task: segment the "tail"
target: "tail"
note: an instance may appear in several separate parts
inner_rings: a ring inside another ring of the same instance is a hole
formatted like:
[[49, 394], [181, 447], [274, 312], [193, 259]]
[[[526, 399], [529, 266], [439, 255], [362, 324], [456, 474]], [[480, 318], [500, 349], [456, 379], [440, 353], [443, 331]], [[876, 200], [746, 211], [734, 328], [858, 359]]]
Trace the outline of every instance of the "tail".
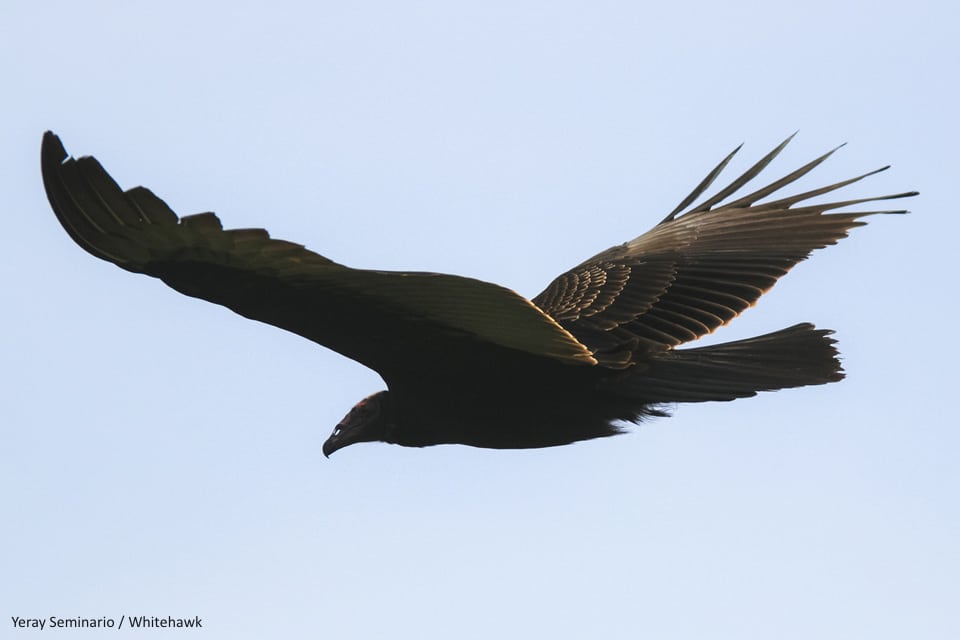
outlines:
[[758, 392], [835, 382], [844, 378], [830, 330], [818, 330], [810, 323], [803, 323], [772, 333], [743, 340], [704, 347], [669, 351], [645, 365], [638, 365], [627, 375], [611, 382], [615, 387], [611, 391], [638, 399], [650, 404], [684, 402], [724, 401], [753, 396]]

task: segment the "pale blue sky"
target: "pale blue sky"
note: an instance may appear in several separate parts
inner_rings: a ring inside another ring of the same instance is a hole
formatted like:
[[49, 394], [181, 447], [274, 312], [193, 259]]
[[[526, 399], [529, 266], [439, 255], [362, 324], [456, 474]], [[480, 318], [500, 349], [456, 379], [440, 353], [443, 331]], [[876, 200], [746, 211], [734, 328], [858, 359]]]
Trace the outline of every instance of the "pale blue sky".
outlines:
[[[203, 616], [205, 638], [323, 637], [340, 638], [960, 638], [960, 517], [956, 391], [957, 83], [956, 11], [949, 2], [651, 3], [614, 2], [90, 3], [13, 1], [0, 5], [0, 166], [6, 246], [0, 258], [3, 464], [0, 468], [0, 637], [35, 637], [11, 629], [9, 616]], [[800, 134], [767, 175], [775, 178], [841, 142], [850, 143], [800, 187], [832, 182], [890, 163], [893, 169], [849, 190], [850, 197], [919, 189], [909, 216], [882, 218], [800, 267], [716, 340], [735, 339], [807, 321], [836, 330], [849, 379], [840, 384], [777, 393], [732, 403], [688, 405], [625, 436], [548, 450], [501, 452], [450, 446], [416, 450], [379, 444], [350, 447], [326, 461], [319, 450], [330, 429], [358, 399], [383, 387], [376, 374], [336, 354], [94, 259], [72, 244], [45, 203], [39, 172], [39, 138], [48, 127], [60, 134], [71, 154], [95, 154], [123, 186], [148, 185], [182, 214], [213, 209], [229, 227], [260, 226], [351, 266], [444, 271], [498, 282], [531, 296], [565, 268], [652, 227], [729, 149], [746, 141], [738, 169], [799, 128]]]

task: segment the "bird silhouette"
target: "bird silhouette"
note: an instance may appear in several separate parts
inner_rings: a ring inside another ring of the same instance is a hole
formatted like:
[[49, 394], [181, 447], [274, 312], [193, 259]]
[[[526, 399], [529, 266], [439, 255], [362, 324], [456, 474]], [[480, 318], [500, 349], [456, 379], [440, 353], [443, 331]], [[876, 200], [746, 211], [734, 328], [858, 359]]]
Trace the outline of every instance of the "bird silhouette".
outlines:
[[290, 242], [274, 239], [263, 229], [224, 230], [213, 212], [180, 217], [148, 189], [139, 186], [124, 192], [93, 157], [69, 158], [58, 136], [48, 131], [42, 141], [42, 173], [48, 199], [63, 228], [85, 251], [129, 271], [156, 277], [183, 294], [221, 304], [241, 315], [293, 332], [375, 370], [388, 388], [361, 400], [335, 428], [322, 448], [325, 455], [357, 442], [378, 441], [417, 447], [448, 443], [500, 449], [547, 447], [621, 433], [626, 423], [663, 415], [672, 403], [733, 400], [766, 391], [833, 382], [843, 377], [831, 332], [804, 323], [753, 338], [703, 347], [679, 348], [732, 321], [812, 251], [835, 243], [870, 215], [904, 211], [845, 211], [851, 205], [914, 196], [914, 192], [812, 204], [809, 200], [852, 184], [887, 167], [803, 193], [765, 200], [824, 162], [833, 150], [754, 192], [738, 195], [787, 145], [791, 136], [724, 188], [696, 205], [740, 147], [724, 158], [678, 206], [647, 233], [602, 252], [557, 277], [538, 295], [530, 300], [502, 286], [456, 275], [353, 269]]

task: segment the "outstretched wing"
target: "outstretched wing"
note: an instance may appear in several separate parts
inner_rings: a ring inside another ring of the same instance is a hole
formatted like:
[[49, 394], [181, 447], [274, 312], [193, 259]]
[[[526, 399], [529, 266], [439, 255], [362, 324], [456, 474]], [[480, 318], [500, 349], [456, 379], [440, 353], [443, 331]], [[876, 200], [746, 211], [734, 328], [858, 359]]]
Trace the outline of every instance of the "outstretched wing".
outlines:
[[58, 137], [47, 131], [42, 144], [42, 172], [49, 201], [65, 230], [85, 251], [130, 271], [155, 276], [184, 294], [221, 304], [244, 316], [285, 329], [326, 346], [381, 373], [384, 377], [416, 368], [415, 363], [449, 354], [462, 354], [483, 345], [495, 345], [570, 364], [596, 364], [590, 352], [555, 321], [520, 295], [494, 284], [451, 275], [350, 269], [291, 242], [273, 239], [262, 229], [224, 230], [213, 212], [179, 218], [164, 202], [143, 186], [123, 192], [93, 157], [69, 158]]
[[661, 351], [696, 339], [725, 324], [757, 301], [777, 280], [814, 250], [838, 242], [852, 228], [866, 223], [859, 219], [876, 213], [903, 213], [902, 210], [829, 213], [854, 204], [914, 196], [914, 192], [794, 207], [799, 203], [836, 190], [884, 170], [888, 167], [808, 192], [763, 203], [758, 202], [802, 177], [829, 157], [833, 150], [774, 182], [724, 205], [719, 204], [745, 186], [783, 150], [791, 136], [729, 185], [700, 204], [682, 212], [704, 193], [739, 149], [728, 155], [673, 212], [646, 234], [601, 253], [555, 279], [533, 302], [589, 347], [602, 365], [615, 368], [628, 366], [644, 353]]

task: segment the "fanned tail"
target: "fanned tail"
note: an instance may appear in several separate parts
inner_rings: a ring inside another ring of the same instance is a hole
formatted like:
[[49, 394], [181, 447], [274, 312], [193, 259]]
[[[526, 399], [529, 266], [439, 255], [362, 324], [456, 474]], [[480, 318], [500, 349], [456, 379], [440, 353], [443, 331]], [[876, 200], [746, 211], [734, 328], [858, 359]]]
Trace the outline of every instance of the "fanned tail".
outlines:
[[743, 340], [698, 348], [670, 350], [613, 381], [611, 391], [638, 399], [650, 404], [687, 402], [724, 401], [753, 396], [760, 392], [840, 381], [844, 376], [830, 330], [820, 330], [808, 323], [802, 323], [779, 331]]

